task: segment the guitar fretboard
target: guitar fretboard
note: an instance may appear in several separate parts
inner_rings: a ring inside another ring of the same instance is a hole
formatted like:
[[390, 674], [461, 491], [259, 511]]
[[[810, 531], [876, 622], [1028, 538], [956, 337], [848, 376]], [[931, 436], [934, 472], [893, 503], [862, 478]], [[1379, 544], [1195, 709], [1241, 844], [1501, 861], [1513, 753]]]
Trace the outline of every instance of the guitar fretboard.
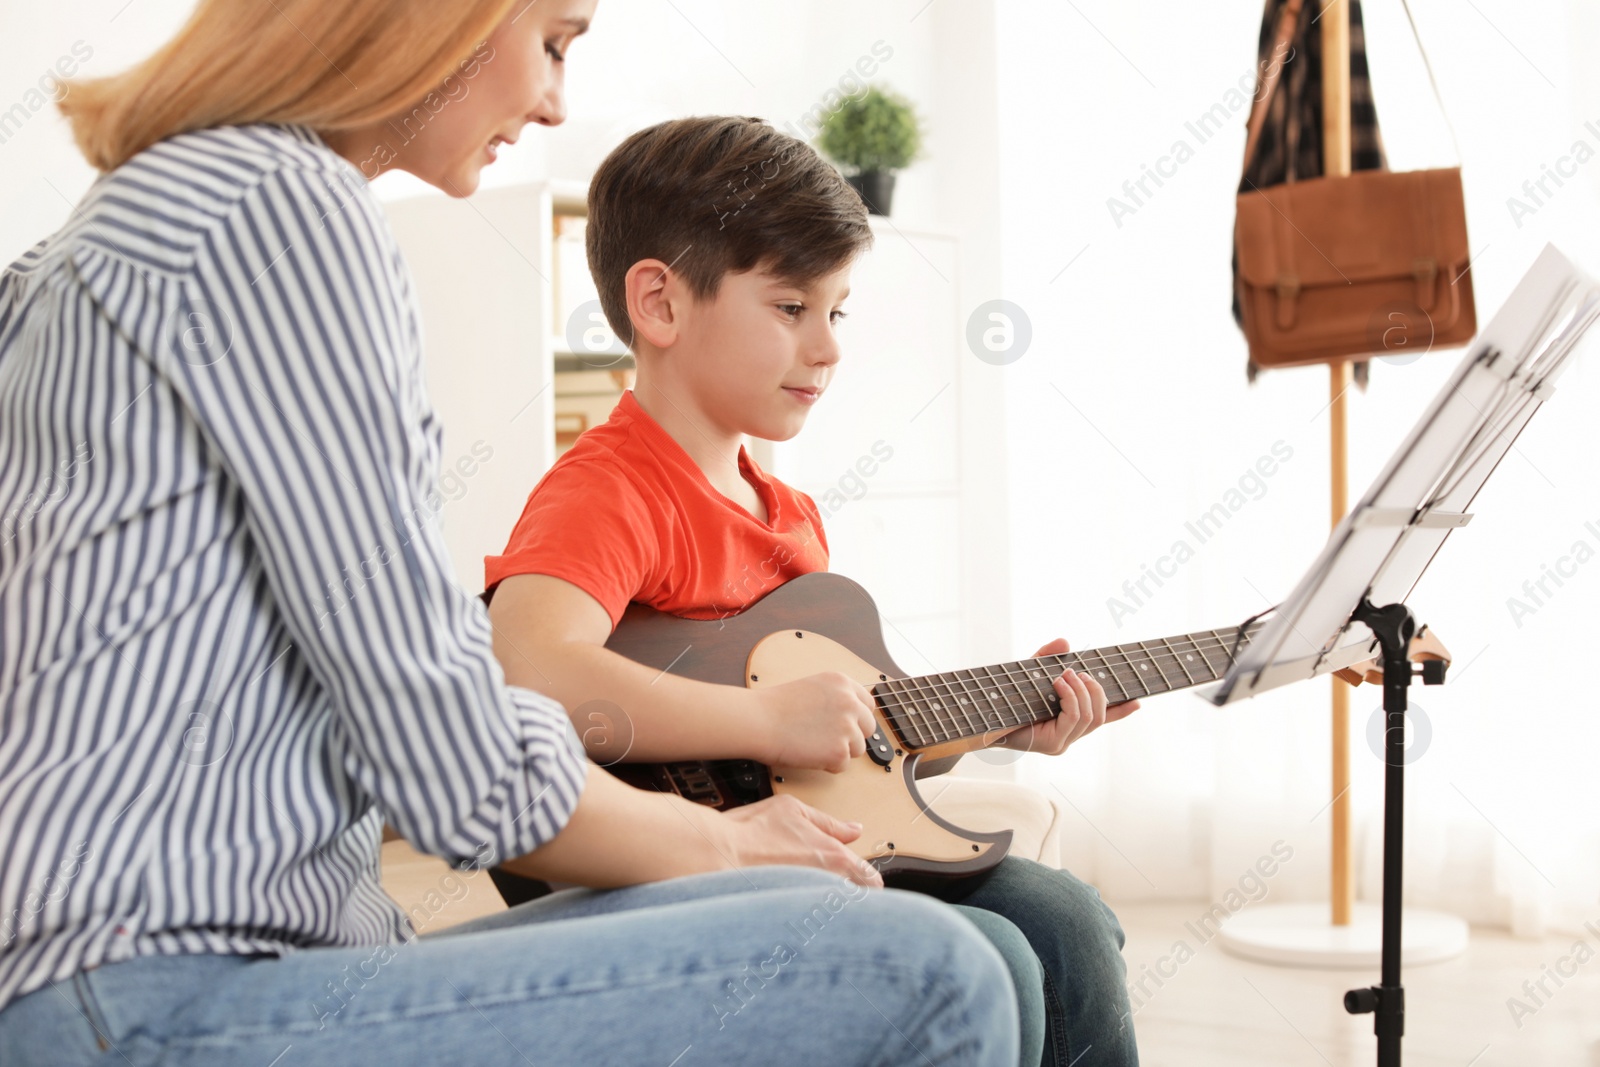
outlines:
[[1067, 669], [1091, 673], [1104, 689], [1111, 704], [1215, 681], [1224, 676], [1237, 650], [1245, 648], [1264, 623], [1254, 623], [1241, 636], [1238, 626], [1000, 664], [972, 669], [885, 681], [871, 690], [903, 743], [912, 748], [922, 748], [1053, 719], [1061, 707], [1052, 682]]

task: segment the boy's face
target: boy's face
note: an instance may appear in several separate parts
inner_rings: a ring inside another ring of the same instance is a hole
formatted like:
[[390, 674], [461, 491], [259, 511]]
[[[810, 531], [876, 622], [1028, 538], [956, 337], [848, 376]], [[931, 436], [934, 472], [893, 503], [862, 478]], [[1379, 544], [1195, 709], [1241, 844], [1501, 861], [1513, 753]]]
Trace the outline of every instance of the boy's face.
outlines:
[[714, 299], [690, 302], [677, 342], [667, 352], [664, 367], [705, 416], [723, 430], [781, 442], [798, 434], [811, 408], [826, 389], [841, 355], [836, 331], [849, 290], [853, 261], [804, 287], [785, 281], [763, 269], [725, 274]]

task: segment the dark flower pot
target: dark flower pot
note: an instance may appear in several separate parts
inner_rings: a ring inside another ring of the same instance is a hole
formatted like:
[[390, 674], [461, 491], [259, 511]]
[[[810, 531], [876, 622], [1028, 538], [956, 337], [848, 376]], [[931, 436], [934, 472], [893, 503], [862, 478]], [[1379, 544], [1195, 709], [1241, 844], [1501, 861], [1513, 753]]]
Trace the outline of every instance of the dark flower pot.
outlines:
[[890, 214], [892, 197], [897, 173], [890, 171], [867, 171], [845, 177], [847, 182], [859, 193], [869, 209], [869, 213], [886, 216]]

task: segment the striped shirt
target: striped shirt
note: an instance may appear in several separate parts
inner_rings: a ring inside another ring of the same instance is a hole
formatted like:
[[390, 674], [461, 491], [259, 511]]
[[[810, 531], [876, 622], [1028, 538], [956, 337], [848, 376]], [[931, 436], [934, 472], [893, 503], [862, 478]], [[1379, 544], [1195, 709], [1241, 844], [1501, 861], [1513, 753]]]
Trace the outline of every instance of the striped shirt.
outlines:
[[411, 936], [410, 922], [379, 885], [379, 836], [386, 819], [417, 847], [460, 866], [482, 866], [534, 850], [562, 829], [578, 800], [587, 764], [560, 705], [504, 683], [483, 605], [456, 587], [437, 523], [440, 430], [424, 392], [420, 332], [408, 274], [381, 209], [360, 173], [307, 128], [260, 125], [189, 133], [161, 142], [95, 183], [66, 226], [0, 275], [0, 1004], [93, 965], [156, 953], [280, 954], [305, 946], [392, 943]]

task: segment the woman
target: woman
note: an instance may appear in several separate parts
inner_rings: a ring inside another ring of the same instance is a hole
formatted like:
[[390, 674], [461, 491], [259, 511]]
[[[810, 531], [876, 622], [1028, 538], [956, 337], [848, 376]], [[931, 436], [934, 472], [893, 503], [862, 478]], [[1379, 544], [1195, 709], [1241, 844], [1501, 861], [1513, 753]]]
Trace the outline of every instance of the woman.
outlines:
[[[63, 104], [81, 149], [103, 173], [65, 227], [0, 277], [0, 1063], [123, 1063], [1013, 1063], [1018, 1051], [1012, 984], [995, 950], [949, 909], [911, 895], [888, 907], [877, 876], [844, 847], [860, 831], [792, 801], [772, 800], [728, 815], [630, 789], [587, 765], [559, 706], [503, 682], [482, 608], [455, 588], [432, 515], [439, 437], [423, 390], [417, 322], [404, 266], [366, 180], [394, 167], [464, 197], [501, 142], [564, 119], [561, 67], [595, 0], [404, 0], [205, 2], [171, 44], [124, 76], [69, 86]], [[615, 890], [574, 890], [420, 941], [378, 884], [378, 835], [385, 819], [415, 845], [468, 871], [499, 862], [538, 877]]]

